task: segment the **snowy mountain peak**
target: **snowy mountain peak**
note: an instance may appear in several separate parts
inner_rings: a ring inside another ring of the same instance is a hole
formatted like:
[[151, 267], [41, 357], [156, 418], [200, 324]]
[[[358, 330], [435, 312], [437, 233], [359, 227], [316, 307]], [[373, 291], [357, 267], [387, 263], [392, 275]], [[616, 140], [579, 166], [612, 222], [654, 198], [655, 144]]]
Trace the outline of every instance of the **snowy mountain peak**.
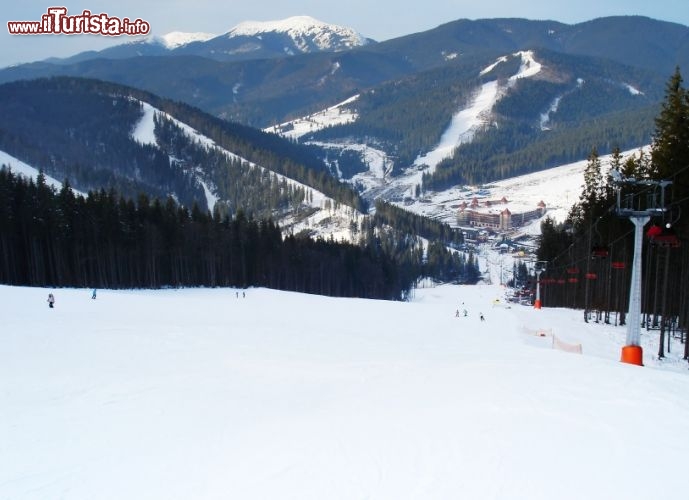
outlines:
[[289, 36], [300, 50], [307, 52], [312, 44], [319, 50], [339, 50], [367, 44], [369, 40], [351, 28], [325, 23], [309, 16], [294, 16], [282, 20], [272, 21], [244, 21], [233, 28], [225, 35], [229, 38], [240, 36], [259, 36], [271, 33], [279, 33]]
[[218, 36], [214, 34], [200, 32], [192, 33], [174, 31], [161, 36], [153, 36], [146, 40], [150, 43], [153, 43], [161, 45], [167, 49], [172, 50], [190, 43], [200, 41], [206, 41]]

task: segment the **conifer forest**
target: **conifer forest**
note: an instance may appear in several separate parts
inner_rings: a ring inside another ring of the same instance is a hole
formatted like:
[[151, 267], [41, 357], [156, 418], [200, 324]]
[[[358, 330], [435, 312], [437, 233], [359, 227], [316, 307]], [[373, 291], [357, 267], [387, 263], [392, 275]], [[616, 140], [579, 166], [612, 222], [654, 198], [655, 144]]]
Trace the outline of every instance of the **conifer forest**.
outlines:
[[[689, 249], [687, 237], [689, 233], [689, 95], [678, 68], [667, 84], [665, 101], [655, 120], [655, 131], [650, 151], [642, 151], [622, 162], [619, 149], [615, 151], [609, 165], [603, 165], [595, 148], [590, 153], [584, 175], [584, 186], [578, 203], [574, 205], [566, 221], [560, 225], [548, 218], [543, 222], [538, 259], [544, 263], [545, 270], [540, 277], [541, 294], [544, 306], [577, 308], [583, 310], [585, 321], [625, 324], [629, 303], [631, 269], [634, 256], [634, 227], [625, 213], [648, 213], [650, 218], [643, 230], [641, 311], [643, 328], [659, 330], [661, 339], [658, 356], [663, 357], [665, 353], [665, 340], [674, 334], [686, 343], [686, 333], [689, 326]], [[685, 347], [685, 358], [689, 358], [689, 347]]]

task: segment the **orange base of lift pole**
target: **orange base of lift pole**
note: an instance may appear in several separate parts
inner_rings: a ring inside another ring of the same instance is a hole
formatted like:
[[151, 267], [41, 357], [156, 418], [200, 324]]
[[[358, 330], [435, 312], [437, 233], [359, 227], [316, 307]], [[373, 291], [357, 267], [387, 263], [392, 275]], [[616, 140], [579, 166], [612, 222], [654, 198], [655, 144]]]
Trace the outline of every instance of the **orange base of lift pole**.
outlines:
[[631, 345], [622, 347], [621, 358], [621, 362], [641, 366], [643, 366], [643, 355], [642, 348], [639, 346]]
[[541, 309], [541, 300], [539, 299], [534, 301], [534, 308], [537, 309]]

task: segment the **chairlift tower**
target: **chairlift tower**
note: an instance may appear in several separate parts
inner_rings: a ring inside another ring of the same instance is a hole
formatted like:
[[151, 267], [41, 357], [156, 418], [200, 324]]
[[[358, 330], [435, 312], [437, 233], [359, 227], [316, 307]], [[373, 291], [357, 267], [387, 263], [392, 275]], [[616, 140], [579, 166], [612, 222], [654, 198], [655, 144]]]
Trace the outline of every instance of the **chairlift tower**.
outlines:
[[[649, 221], [651, 217], [664, 214], [667, 209], [665, 205], [665, 188], [673, 182], [666, 180], [655, 181], [644, 179], [624, 178], [618, 171], [613, 170], [611, 174], [616, 192], [616, 212], [619, 217], [628, 217], [635, 227], [635, 233], [631, 281], [630, 286], [626, 344], [622, 347], [621, 362], [643, 366], [643, 351], [640, 345], [640, 337], [642, 262], [643, 228]], [[633, 193], [622, 196], [622, 189], [624, 185], [634, 187], [647, 186], [656, 188], [651, 192], [641, 194], [647, 194], [645, 203], [640, 193]], [[657, 198], [657, 187], [660, 188], [660, 202]]]
[[536, 261], [534, 269], [537, 277], [536, 296], [534, 303], [534, 309], [541, 309], [542, 305], [540, 295], [540, 276], [543, 271], [545, 271], [547, 261]]

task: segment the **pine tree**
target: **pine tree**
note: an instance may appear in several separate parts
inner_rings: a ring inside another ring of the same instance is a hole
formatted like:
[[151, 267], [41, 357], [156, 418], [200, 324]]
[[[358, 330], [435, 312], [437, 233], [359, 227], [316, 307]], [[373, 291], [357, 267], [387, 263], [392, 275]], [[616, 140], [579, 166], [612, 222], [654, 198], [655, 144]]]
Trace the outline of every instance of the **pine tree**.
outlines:
[[587, 216], [592, 216], [605, 197], [605, 187], [603, 178], [601, 161], [596, 148], [593, 148], [587, 159], [587, 165], [584, 174], [584, 184], [582, 193], [580, 199]]
[[[682, 78], [678, 67], [667, 84], [665, 100], [660, 113], [655, 121], [656, 129], [652, 146], [652, 176], [657, 179], [669, 179], [673, 181], [672, 190], [672, 202], [681, 203], [682, 208], [689, 208], [689, 204], [686, 199], [689, 195], [689, 92], [682, 87]], [[683, 226], [689, 227], [688, 217], [684, 217]], [[686, 209], [681, 212], [687, 214]]]

